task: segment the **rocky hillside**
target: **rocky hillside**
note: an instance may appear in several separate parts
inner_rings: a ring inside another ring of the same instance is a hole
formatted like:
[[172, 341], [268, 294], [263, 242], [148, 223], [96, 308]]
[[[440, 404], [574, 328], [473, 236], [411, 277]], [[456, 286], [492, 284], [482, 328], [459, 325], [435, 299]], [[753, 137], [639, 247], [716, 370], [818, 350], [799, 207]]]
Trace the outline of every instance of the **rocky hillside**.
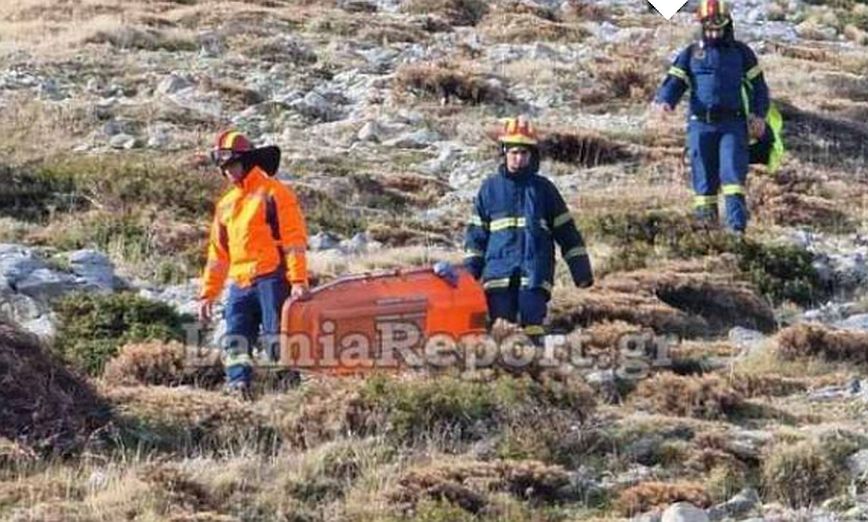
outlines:
[[[0, 404], [15, 406], [0, 416], [0, 520], [655, 520], [862, 520], [866, 516], [868, 320], [864, 203], [868, 186], [868, 4], [861, 0], [735, 1], [737, 35], [756, 50], [785, 121], [788, 156], [779, 173], [754, 170], [748, 183], [753, 225], [744, 241], [693, 226], [688, 172], [682, 161], [683, 117], [652, 117], [647, 106], [675, 51], [696, 36], [689, 5], [669, 23], [642, 2], [577, 0], [139, 0], [22, 0], [0, 4], [0, 103], [5, 119], [0, 158]], [[264, 381], [261, 399], [246, 404], [216, 392], [221, 370], [213, 352], [184, 350], [211, 213], [223, 185], [219, 176], [198, 158], [221, 128], [237, 127], [261, 144], [279, 144], [284, 154], [280, 177], [298, 190], [308, 219], [312, 268], [321, 283], [345, 273], [461, 259], [460, 246], [472, 196], [499, 159], [489, 131], [499, 118], [527, 113], [544, 133], [544, 172], [560, 187], [588, 241], [599, 284], [582, 292], [559, 280], [552, 304], [551, 327], [583, 340], [596, 366], [519, 374], [504, 369], [335, 381], [311, 376], [299, 389], [281, 391]], [[646, 354], [667, 351], [668, 363], [640, 382], [612, 370], [626, 339], [639, 340]], [[38, 334], [41, 345], [17, 329]]]

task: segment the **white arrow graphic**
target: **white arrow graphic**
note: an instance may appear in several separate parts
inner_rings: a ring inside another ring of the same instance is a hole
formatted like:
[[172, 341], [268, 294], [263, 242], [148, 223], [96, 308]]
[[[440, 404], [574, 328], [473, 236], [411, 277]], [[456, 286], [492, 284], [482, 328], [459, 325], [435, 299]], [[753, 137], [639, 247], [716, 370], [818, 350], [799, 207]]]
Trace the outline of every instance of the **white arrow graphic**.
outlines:
[[649, 0], [650, 4], [657, 9], [657, 11], [661, 14], [668, 20], [684, 6], [687, 2], [687, 0]]

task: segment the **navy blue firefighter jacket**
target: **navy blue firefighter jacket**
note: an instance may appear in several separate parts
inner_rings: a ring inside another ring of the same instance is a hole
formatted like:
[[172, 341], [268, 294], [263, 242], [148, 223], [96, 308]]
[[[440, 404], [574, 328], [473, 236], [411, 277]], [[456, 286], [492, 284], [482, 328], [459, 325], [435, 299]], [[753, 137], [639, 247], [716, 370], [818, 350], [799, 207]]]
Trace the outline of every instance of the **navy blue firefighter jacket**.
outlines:
[[[730, 37], [714, 44], [708, 44], [701, 42], [691, 44], [681, 51], [670, 68], [667, 75], [656, 96], [657, 102], [664, 102], [672, 107], [676, 106], [685, 91], [690, 90], [690, 114], [703, 115], [708, 111], [744, 111], [746, 101], [751, 114], [764, 119], [770, 107], [769, 92], [755, 54], [749, 46]], [[745, 87], [746, 100], [742, 98], [742, 86]]]
[[550, 294], [552, 289], [555, 263], [554, 242], [558, 243], [576, 286], [587, 287], [593, 283], [592, 270], [584, 242], [560, 193], [552, 182], [538, 174], [538, 160], [533, 166], [518, 173], [508, 173], [505, 165], [501, 165], [498, 172], [484, 181], [475, 199], [475, 212], [468, 224], [465, 243], [465, 265], [477, 279], [482, 279], [486, 290], [508, 287], [512, 277], [520, 277], [522, 287], [531, 289], [542, 288]]

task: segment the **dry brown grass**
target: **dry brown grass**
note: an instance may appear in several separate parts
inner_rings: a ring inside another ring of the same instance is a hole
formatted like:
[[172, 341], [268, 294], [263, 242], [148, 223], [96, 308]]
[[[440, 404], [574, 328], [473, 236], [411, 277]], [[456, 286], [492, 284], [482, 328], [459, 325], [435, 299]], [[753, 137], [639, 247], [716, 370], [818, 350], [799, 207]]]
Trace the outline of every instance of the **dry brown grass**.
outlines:
[[569, 483], [567, 472], [561, 466], [549, 466], [537, 461], [493, 461], [489, 462], [452, 460], [409, 469], [398, 481], [398, 485], [393, 491], [387, 492], [387, 498], [403, 512], [412, 511], [424, 499], [445, 500], [471, 513], [479, 513], [488, 508], [491, 501], [489, 497], [492, 492], [505, 492], [526, 499], [545, 499], [552, 500], [558, 498], [560, 489]]
[[726, 341], [684, 340], [679, 343], [669, 347], [669, 355], [674, 358], [685, 359], [697, 359], [705, 357], [735, 357], [740, 353], [741, 349]]
[[838, 53], [832, 52], [826, 49], [807, 45], [793, 45], [776, 42], [770, 42], [769, 47], [770, 51], [781, 56], [814, 63], [827, 64], [833, 64], [837, 61]]
[[616, 274], [606, 278], [588, 292], [561, 292], [556, 287], [552, 307], [553, 325], [570, 330], [577, 326], [586, 326], [600, 321], [617, 320], [653, 328], [657, 333], [672, 333], [689, 336], [702, 336], [724, 331], [736, 325], [769, 331], [775, 324], [772, 312], [767, 303], [755, 293], [749, 284], [737, 281], [733, 275], [728, 275], [721, 266], [714, 268], [701, 261], [672, 263], [654, 270], [645, 270]]
[[[655, 60], [649, 60], [647, 56], [655, 56], [653, 52], [638, 54], [634, 49], [614, 48], [604, 57], [598, 57], [592, 64], [592, 73], [599, 85], [600, 90], [583, 93], [583, 97], [588, 104], [594, 101], [598, 103], [611, 100], [648, 101], [652, 97], [661, 77], [661, 68]], [[600, 97], [599, 93], [605, 93], [601, 99], [593, 100], [588, 96]]]
[[0, 437], [0, 469], [7, 469], [35, 461], [36, 457], [35, 453], [27, 448], [15, 442], [4, 437]]
[[129, 431], [130, 443], [134, 445], [142, 444], [185, 454], [207, 453], [245, 445], [254, 451], [267, 450], [275, 443], [276, 435], [267, 421], [267, 416], [258, 410], [254, 405], [220, 393], [185, 387], [172, 388], [160, 386], [135, 386], [131, 387], [104, 387], [101, 392], [112, 404], [121, 421], [121, 428]]
[[713, 375], [684, 377], [666, 373], [662, 373], [640, 383], [631, 399], [638, 405], [651, 411], [658, 413], [712, 420], [724, 418], [736, 412], [743, 402], [743, 397], [730, 386], [724, 379]]
[[184, 346], [176, 342], [165, 344], [158, 341], [138, 344], [128, 344], [122, 347], [117, 355], [107, 363], [103, 375], [106, 382], [113, 386], [130, 386], [142, 384], [165, 385], [175, 385], [180, 384], [184, 365]]
[[510, 101], [510, 97], [507, 91], [499, 82], [495, 82], [481, 74], [474, 71], [474, 67], [463, 64], [442, 62], [436, 63], [413, 64], [402, 66], [397, 73], [396, 80], [398, 89], [424, 96], [432, 97], [447, 105], [453, 98], [459, 102], [474, 104], [492, 104], [497, 105]]
[[[10, 97], [9, 103], [5, 107], [8, 135], [0, 149], [7, 161], [13, 164], [20, 164], [37, 159], [46, 160], [64, 150], [69, 150], [75, 147], [89, 130], [97, 124], [96, 116], [87, 112], [86, 108], [71, 106], [59, 106], [32, 99], [31, 96], [17, 94]], [[45, 147], [48, 142], [52, 147]]]
[[411, 0], [402, 4], [402, 10], [409, 13], [420, 14], [435, 14], [445, 19], [450, 25], [461, 26], [472, 26], [477, 24], [488, 11], [488, 4], [480, 0]]
[[107, 30], [98, 30], [83, 39], [83, 44], [108, 44], [119, 49], [155, 51], [161, 50], [173, 52], [180, 51], [195, 51], [199, 46], [190, 33], [178, 30], [162, 30], [132, 27], [117, 27]]
[[367, 428], [372, 428], [378, 419], [372, 417], [370, 412], [361, 407], [359, 389], [361, 383], [355, 379], [322, 378], [307, 384], [301, 391], [297, 391], [285, 396], [271, 398], [266, 410], [284, 441], [298, 448], [310, 448], [355, 430], [363, 431]]
[[348, 14], [341, 10], [331, 10], [315, 14], [305, 25], [308, 30], [317, 34], [327, 34], [380, 45], [396, 42], [402, 42], [411, 43], [428, 41], [430, 31], [437, 29], [435, 21], [431, 18], [427, 18], [423, 21], [416, 21], [409, 23], [399, 18], [392, 18], [381, 15], [371, 17]]
[[663, 507], [676, 502], [689, 502], [700, 507], [709, 507], [710, 499], [705, 489], [701, 484], [689, 482], [675, 483], [645, 482], [622, 491], [616, 504], [623, 515], [632, 516], [650, 511], [654, 508]]
[[27, 512], [39, 505], [43, 508], [39, 510], [44, 513], [46, 504], [56, 506], [70, 500], [81, 499], [85, 493], [84, 483], [75, 483], [70, 480], [70, 471], [61, 468], [54, 473], [29, 476], [25, 475], [11, 480], [0, 482], [0, 515], [7, 516], [16, 511], [21, 514], [20, 520], [69, 520], [69, 510], [53, 508], [54, 513], [59, 512], [66, 515], [46, 519], [41, 516], [31, 517], [26, 516]]
[[139, 476], [140, 480], [154, 488], [161, 490], [163, 500], [169, 511], [168, 515], [175, 517], [190, 517], [195, 513], [204, 515], [217, 507], [215, 502], [203, 485], [193, 480], [189, 473], [177, 465], [169, 463], [147, 465], [141, 471]]
[[589, 35], [588, 31], [581, 26], [544, 19], [533, 14], [513, 13], [502, 13], [487, 16], [477, 27], [482, 36], [495, 43], [503, 43], [524, 44], [538, 41], [575, 43], [583, 40]]
[[[749, 202], [758, 220], [765, 223], [782, 226], [809, 226], [832, 231], [845, 231], [853, 228], [852, 217], [845, 212], [840, 196], [829, 192], [828, 184], [822, 182], [815, 174], [809, 175], [800, 172], [804, 166], [796, 165], [792, 167], [786, 167], [774, 176], [755, 177], [751, 185]], [[850, 184], [848, 193], [839, 195], [847, 198], [852, 198], [853, 203], [860, 202], [859, 193], [865, 191], [853, 191]]]
[[831, 362], [845, 362], [857, 364], [865, 364], [868, 360], [868, 333], [840, 330], [825, 326], [808, 324], [799, 324], [781, 331], [778, 335], [776, 354], [783, 359], [792, 361], [802, 358], [817, 358]]
[[599, 165], [623, 162], [630, 159], [634, 156], [626, 144], [602, 136], [595, 132], [562, 130], [563, 131], [547, 132], [542, 141], [540, 146], [543, 156], [555, 161], [588, 167], [595, 167]]
[[105, 424], [110, 416], [106, 404], [84, 379], [68, 370], [57, 358], [47, 352], [35, 338], [6, 323], [0, 322], [0, 365], [4, 370], [3, 385], [0, 389], [0, 435], [39, 453], [54, 454], [64, 454], [74, 452], [81, 448], [93, 431]]
[[173, 386], [184, 384], [192, 384], [204, 387], [214, 387], [223, 381], [223, 372], [218, 352], [214, 351], [206, 354], [202, 357], [195, 357], [195, 353], [189, 353], [185, 346], [176, 342], [167, 344], [157, 341], [128, 344], [121, 348], [117, 356], [108, 362], [103, 374], [105, 381], [113, 386], [158, 385]]
[[729, 383], [736, 392], [746, 398], [763, 397], [782, 397], [804, 392], [812, 387], [812, 382], [805, 379], [785, 377], [773, 374], [754, 374], [743, 372], [738, 372], [730, 375], [728, 379]]
[[[234, 24], [250, 23], [255, 24], [267, 20], [279, 20], [296, 24], [301, 13], [311, 8], [300, 4], [310, 3], [284, 0], [247, 0], [243, 2], [217, 2], [206, 0], [155, 2], [139, 2], [122, 6], [109, 0], [84, 0], [80, 2], [61, 4], [47, 0], [25, 0], [17, 3], [0, 6], [0, 40], [12, 48], [25, 47], [44, 56], [67, 56], [86, 42], [106, 43], [119, 49], [172, 50], [195, 50], [198, 46], [196, 39], [196, 29], [206, 26], [218, 26], [231, 18]], [[325, 3], [319, 1], [313, 10], [321, 10]]]

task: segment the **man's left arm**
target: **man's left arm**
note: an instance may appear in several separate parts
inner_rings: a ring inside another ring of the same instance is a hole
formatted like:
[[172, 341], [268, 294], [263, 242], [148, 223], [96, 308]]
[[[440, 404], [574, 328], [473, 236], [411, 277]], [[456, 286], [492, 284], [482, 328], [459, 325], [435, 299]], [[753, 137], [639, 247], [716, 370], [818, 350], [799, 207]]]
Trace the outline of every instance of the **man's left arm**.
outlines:
[[299, 204], [296, 194], [290, 187], [281, 184], [274, 192], [278, 222], [281, 252], [285, 257], [288, 281], [294, 286], [308, 287], [308, 275], [306, 258], [307, 240], [307, 234], [306, 223]]
[[564, 200], [557, 189], [552, 185], [552, 206], [553, 212], [550, 225], [552, 229], [553, 237], [560, 247], [562, 255], [569, 268], [574, 284], [579, 287], [584, 288], [592, 286], [594, 281], [590, 260], [583, 238], [575, 223], [571, 214]]
[[746, 81], [748, 85], [748, 93], [751, 115], [764, 120], [770, 107], [770, 99], [769, 90], [765, 80], [763, 71], [753, 50], [747, 44], [741, 44], [744, 56], [745, 69], [744, 73]]

